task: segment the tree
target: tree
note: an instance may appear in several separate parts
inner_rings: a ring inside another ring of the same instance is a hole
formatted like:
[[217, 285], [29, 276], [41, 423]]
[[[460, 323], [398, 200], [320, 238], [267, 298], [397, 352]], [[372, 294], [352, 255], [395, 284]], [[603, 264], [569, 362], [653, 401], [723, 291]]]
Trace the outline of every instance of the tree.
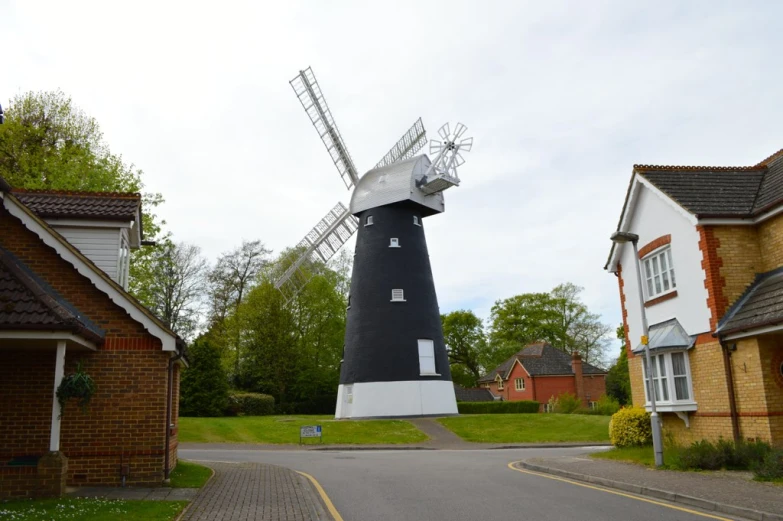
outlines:
[[185, 416], [222, 416], [226, 410], [228, 399], [228, 380], [220, 362], [220, 351], [205, 335], [195, 340], [188, 349], [189, 368], [185, 369], [182, 375], [180, 391], [180, 415]]
[[184, 338], [189, 338], [195, 331], [199, 323], [201, 302], [207, 265], [206, 261], [201, 255], [199, 247], [191, 244], [174, 242], [168, 238], [152, 248], [149, 262], [144, 268], [136, 271], [136, 276], [130, 281], [131, 290], [139, 299], [144, 304], [174, 331]]
[[625, 333], [622, 323], [616, 330], [617, 338], [621, 340], [620, 355], [614, 364], [609, 370], [606, 379], [606, 393], [619, 401], [623, 405], [631, 404], [631, 389], [626, 347], [625, 342]]
[[579, 352], [587, 363], [601, 364], [610, 327], [600, 322], [600, 316], [590, 312], [579, 296], [584, 289], [569, 282], [556, 286], [550, 293], [528, 293], [497, 301], [491, 310], [490, 341], [493, 361], [498, 364], [529, 343], [537, 341], [545, 341], [560, 349]]
[[142, 187], [140, 170], [124, 163], [121, 157], [110, 152], [97, 122], [73, 105], [71, 98], [60, 91], [50, 92], [30, 92], [14, 97], [6, 112], [6, 122], [0, 129], [0, 173], [12, 186], [21, 188], [102, 191], [139, 191]]
[[486, 350], [486, 342], [482, 322], [472, 311], [458, 310], [441, 316], [444, 338], [452, 370], [452, 379], [459, 378], [460, 384], [469, 387], [474, 387], [477, 381], [482, 375], [483, 368], [481, 362]]
[[260, 240], [248, 241], [243, 240], [241, 246], [229, 252], [221, 254], [208, 276], [210, 305], [210, 321], [214, 323], [224, 320], [230, 310], [236, 311], [246, 293], [256, 281], [261, 271], [268, 262], [268, 257], [271, 251], [266, 248]]

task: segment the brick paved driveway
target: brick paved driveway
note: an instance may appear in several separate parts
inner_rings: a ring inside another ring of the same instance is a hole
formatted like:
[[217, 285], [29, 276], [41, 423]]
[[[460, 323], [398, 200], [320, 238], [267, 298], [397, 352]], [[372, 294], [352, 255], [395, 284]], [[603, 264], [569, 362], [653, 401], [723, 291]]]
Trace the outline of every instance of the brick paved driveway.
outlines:
[[315, 489], [307, 479], [294, 471], [278, 466], [259, 463], [226, 463], [208, 462], [203, 464], [215, 469], [215, 475], [199, 493], [184, 515], [181, 521], [301, 521], [332, 520], [325, 510]]

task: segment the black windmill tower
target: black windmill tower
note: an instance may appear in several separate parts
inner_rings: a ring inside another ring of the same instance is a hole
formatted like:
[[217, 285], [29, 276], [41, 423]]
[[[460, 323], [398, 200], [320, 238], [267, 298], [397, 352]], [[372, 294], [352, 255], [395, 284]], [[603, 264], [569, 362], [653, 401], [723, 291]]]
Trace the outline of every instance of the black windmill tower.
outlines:
[[274, 283], [287, 300], [293, 298], [312, 276], [313, 270], [300, 269], [309, 262], [327, 262], [358, 229], [348, 308], [344, 352], [336, 410], [336, 418], [398, 417], [458, 414], [442, 330], [439, 310], [423, 225], [423, 218], [445, 211], [443, 191], [460, 183], [456, 170], [464, 161], [460, 153], [472, 149], [472, 138], [462, 138], [467, 128], [459, 123], [452, 133], [447, 123], [439, 131], [440, 140], [431, 142], [430, 151], [435, 157], [433, 162], [425, 155], [414, 155], [426, 144], [426, 133], [420, 118], [372, 170], [360, 177], [349, 155], [312, 71], [309, 67], [290, 82], [331, 156], [347, 188], [353, 190], [349, 209], [340, 202], [308, 233], [295, 250], [297, 255], [286, 272]]

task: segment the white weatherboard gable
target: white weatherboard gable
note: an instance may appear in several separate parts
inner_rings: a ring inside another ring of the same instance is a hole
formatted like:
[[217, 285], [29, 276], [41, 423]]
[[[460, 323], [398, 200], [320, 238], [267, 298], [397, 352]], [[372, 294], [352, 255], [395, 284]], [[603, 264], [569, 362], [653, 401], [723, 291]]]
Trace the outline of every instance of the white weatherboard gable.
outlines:
[[149, 333], [161, 340], [163, 351], [176, 351], [176, 338], [172, 332], [168, 331], [138, 307], [123, 290], [113, 285], [110, 279], [104, 278], [105, 274], [98, 268], [88, 262], [71, 248], [75, 248], [64, 239], [36, 217], [22, 204], [17, 202], [15, 198], [3, 195], [2, 200], [4, 205], [11, 215], [19, 219], [27, 228], [38, 236], [44, 243], [52, 248], [66, 261], [72, 264], [79, 273], [89, 279], [99, 290], [103, 292], [114, 302], [128, 313], [135, 320], [144, 326]]
[[[640, 247], [664, 235], [671, 235], [671, 251], [679, 296], [646, 308], [648, 323], [652, 325], [673, 318], [677, 319], [689, 335], [699, 334], [710, 330], [710, 312], [707, 306], [707, 289], [703, 286], [706, 275], [701, 265], [703, 257], [699, 247], [699, 234], [693, 221], [672, 205], [669, 198], [642, 184], [632, 213], [629, 217], [627, 231], [638, 234]], [[641, 334], [641, 311], [639, 303], [639, 289], [637, 282], [632, 247], [624, 247], [621, 251], [619, 261], [623, 268], [624, 291], [630, 340], [633, 347], [638, 344]]]
[[106, 273], [114, 281], [119, 283], [118, 262], [120, 247], [120, 227], [106, 228], [75, 226], [63, 226], [55, 225], [51, 226], [83, 254]]

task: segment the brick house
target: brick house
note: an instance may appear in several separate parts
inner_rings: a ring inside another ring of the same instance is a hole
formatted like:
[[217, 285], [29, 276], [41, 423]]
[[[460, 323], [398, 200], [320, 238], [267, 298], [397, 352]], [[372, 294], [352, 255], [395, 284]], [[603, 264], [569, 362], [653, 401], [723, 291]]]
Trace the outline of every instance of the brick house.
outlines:
[[544, 342], [530, 344], [512, 356], [486, 375], [479, 379], [478, 383], [500, 399], [509, 401], [522, 400], [538, 401], [544, 411], [550, 399], [565, 393], [575, 394], [586, 408], [605, 394], [605, 383], [606, 371], [583, 361], [578, 353], [571, 355]]
[[[173, 332], [127, 292], [129, 251], [141, 244], [141, 206], [139, 194], [45, 192], [14, 190], [0, 177], [0, 398], [0, 498], [54, 496], [62, 494], [66, 485], [160, 484], [176, 464], [179, 373], [186, 346]], [[62, 415], [54, 393], [64, 375], [75, 372], [78, 363], [94, 380], [97, 389], [86, 412], [70, 402]]]
[[[663, 428], [682, 442], [704, 439], [759, 439], [783, 446], [783, 243], [783, 150], [751, 167], [692, 167], [635, 165], [617, 231], [629, 232], [639, 235], [637, 259], [630, 244], [613, 244], [605, 268], [618, 277], [634, 404], [650, 408], [640, 335], [642, 311], [638, 294], [641, 290], [648, 322], [657, 410], [662, 412]], [[635, 263], [642, 269], [642, 289], [637, 283]]]

